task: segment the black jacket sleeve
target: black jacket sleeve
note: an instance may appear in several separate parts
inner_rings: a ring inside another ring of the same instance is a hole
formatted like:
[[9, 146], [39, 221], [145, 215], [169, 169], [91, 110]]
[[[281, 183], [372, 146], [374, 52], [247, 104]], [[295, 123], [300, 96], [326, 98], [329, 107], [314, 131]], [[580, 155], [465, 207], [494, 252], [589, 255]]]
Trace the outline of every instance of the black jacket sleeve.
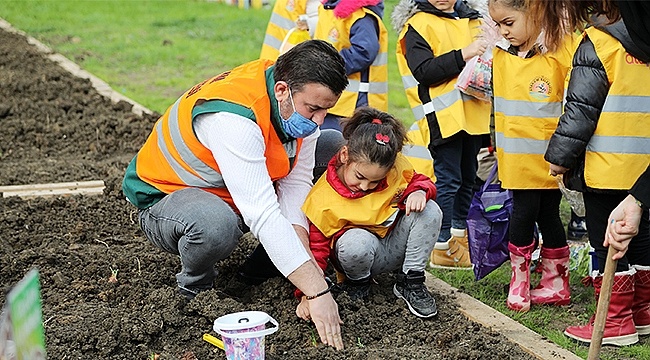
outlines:
[[568, 87], [565, 108], [557, 127], [549, 142], [547, 150], [544, 157], [549, 163], [559, 165], [571, 169], [576, 167], [584, 161], [584, 153], [587, 145], [594, 133], [606, 98], [609, 90], [609, 84], [606, 72], [600, 60], [597, 56], [592, 42], [587, 37], [579, 46], [574, 56], [572, 69]]
[[646, 207], [650, 207], [650, 166], [648, 166], [646, 170], [638, 179], [632, 188], [631, 187], [630, 193]]
[[458, 76], [465, 65], [465, 61], [463, 60], [461, 50], [453, 50], [444, 54], [434, 54], [429, 45], [419, 33], [409, 25], [407, 32], [404, 36], [405, 46], [405, 56], [408, 66], [416, 80], [423, 86], [429, 87], [437, 85], [454, 77]]

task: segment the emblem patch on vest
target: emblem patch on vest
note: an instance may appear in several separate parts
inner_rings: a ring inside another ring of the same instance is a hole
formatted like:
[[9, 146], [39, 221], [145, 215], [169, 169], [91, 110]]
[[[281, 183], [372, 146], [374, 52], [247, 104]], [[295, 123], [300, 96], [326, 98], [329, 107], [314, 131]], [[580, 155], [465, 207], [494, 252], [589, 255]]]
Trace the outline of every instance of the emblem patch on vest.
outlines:
[[287, 1], [286, 10], [290, 12], [294, 11], [295, 5], [295, 4], [294, 0], [289, 0]]
[[328, 41], [332, 44], [334, 44], [338, 42], [339, 37], [339, 33], [336, 28], [332, 28], [328, 34]]
[[399, 203], [399, 201], [402, 197], [406, 188], [398, 188], [396, 192], [392, 198], [390, 202], [391, 205], [395, 205]]
[[550, 94], [552, 89], [551, 90], [550, 80], [543, 76], [539, 76], [532, 80], [529, 86], [529, 94], [534, 98], [539, 100], [543, 100], [548, 98]]

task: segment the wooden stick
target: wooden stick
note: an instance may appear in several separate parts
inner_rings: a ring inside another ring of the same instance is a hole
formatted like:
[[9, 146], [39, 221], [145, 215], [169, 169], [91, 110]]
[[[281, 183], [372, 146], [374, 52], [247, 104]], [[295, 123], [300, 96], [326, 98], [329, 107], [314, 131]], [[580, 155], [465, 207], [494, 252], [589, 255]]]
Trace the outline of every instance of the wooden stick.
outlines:
[[95, 194], [102, 194], [105, 187], [103, 180], [92, 180], [94, 181], [70, 182], [60, 183], [38, 184], [0, 186], [0, 191], [2, 197], [19, 196], [23, 198], [31, 198], [41, 196], [54, 196], [61, 195], [84, 194], [88, 195]]
[[598, 301], [593, 330], [587, 360], [598, 360], [604, 334], [604, 330], [610, 302], [615, 274], [618, 261], [616, 260], [612, 260], [612, 256], [617, 252], [612, 246], [609, 245], [605, 266], [600, 293]]

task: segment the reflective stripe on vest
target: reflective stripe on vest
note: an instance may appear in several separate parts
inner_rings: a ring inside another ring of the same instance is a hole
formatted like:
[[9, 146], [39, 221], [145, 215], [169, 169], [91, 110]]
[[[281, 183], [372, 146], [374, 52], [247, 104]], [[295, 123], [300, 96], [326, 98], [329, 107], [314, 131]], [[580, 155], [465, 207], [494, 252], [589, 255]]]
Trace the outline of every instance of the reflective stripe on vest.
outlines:
[[[269, 23], [275, 25], [285, 31], [285, 34], [296, 25], [295, 22], [276, 13], [272, 13]], [[279, 52], [280, 47], [284, 38], [277, 38], [271, 34], [267, 33], [264, 38], [264, 45], [267, 45], [273, 48]]]
[[157, 126], [158, 146], [161, 152], [176, 174], [183, 182], [190, 186], [199, 187], [225, 187], [222, 176], [209, 167], [194, 154], [187, 146], [182, 137], [178, 121], [178, 109], [180, 99], [174, 103], [169, 113], [168, 130], [174, 147], [183, 161], [195, 171], [198, 176], [188, 171], [179, 163], [174, 159], [169, 150], [163, 136], [162, 122], [158, 122]]
[[543, 118], [556, 117], [560, 115], [562, 111], [562, 102], [531, 102], [519, 100], [508, 100], [502, 97], [495, 96], [494, 99], [495, 112], [497, 110], [507, 116], [519, 116], [533, 118]]
[[[157, 143], [158, 148], [169, 164], [176, 175], [180, 179], [186, 184], [190, 186], [201, 187], [207, 187], [214, 186], [223, 187], [223, 178], [219, 175], [213, 177], [214, 185], [207, 181], [200, 175], [198, 176], [186, 170], [172, 155], [168, 148], [163, 135], [163, 122], [160, 120], [156, 126], [156, 131], [158, 139]], [[180, 99], [174, 103], [169, 114], [169, 131], [174, 147], [182, 159], [190, 166], [197, 171], [197, 174], [201, 174], [201, 170], [206, 166], [214, 174], [214, 170], [211, 169], [192, 153], [183, 140], [178, 127], [178, 106]], [[220, 183], [220, 185], [215, 184]]]
[[627, 112], [650, 113], [650, 96], [635, 96], [613, 95], [609, 95], [606, 99], [603, 107], [602, 112]]
[[358, 93], [360, 92], [367, 93], [376, 93], [374, 94], [386, 93], [388, 89], [387, 83], [380, 82], [374, 83], [362, 82], [355, 80], [350, 80], [346, 90], [347, 91]]
[[429, 132], [427, 120], [424, 118], [419, 121], [414, 122], [410, 127], [407, 133], [407, 135], [409, 142], [404, 145], [402, 151], [404, 155], [412, 164], [416, 172], [427, 176], [435, 182], [435, 178], [433, 168], [433, 159], [428, 149], [429, 139]]
[[650, 155], [650, 138], [645, 137], [623, 136], [615, 136], [593, 135], [586, 149], [591, 152], [625, 154], [639, 154]]
[[545, 153], [548, 146], [548, 140], [538, 140], [527, 138], [513, 138], [505, 137], [502, 132], [496, 132], [495, 136], [499, 149], [506, 153], [517, 154], [535, 154], [542, 155]]

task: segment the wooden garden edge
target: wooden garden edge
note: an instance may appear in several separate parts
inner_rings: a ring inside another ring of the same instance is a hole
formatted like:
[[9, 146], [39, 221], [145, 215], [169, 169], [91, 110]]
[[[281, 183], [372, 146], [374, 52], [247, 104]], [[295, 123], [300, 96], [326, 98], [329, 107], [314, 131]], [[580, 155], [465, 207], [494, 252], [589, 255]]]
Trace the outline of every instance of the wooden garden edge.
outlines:
[[516, 344], [526, 352], [541, 360], [558, 360], [560, 359], [577, 360], [582, 358], [567, 350], [562, 348], [521, 324], [469, 295], [462, 292], [425, 271], [426, 277], [426, 286], [435, 293], [441, 293], [441, 294], [454, 297], [459, 306], [460, 312], [472, 321], [478, 323], [503, 335], [510, 341]]
[[93, 180], [91, 181], [65, 182], [61, 183], [34, 184], [18, 185], [0, 186], [0, 197], [7, 197], [16, 196], [26, 199], [38, 197], [59, 196], [64, 196], [80, 194], [87, 195], [102, 195], [105, 188], [104, 180]]
[[18, 34], [27, 38], [28, 43], [32, 44], [50, 60], [60, 65], [63, 69], [80, 78], [91, 80], [92, 85], [100, 94], [109, 98], [114, 104], [120, 101], [124, 101], [132, 105], [131, 111], [137, 115], [148, 114], [152, 114], [152, 111], [122, 94], [115, 91], [104, 81], [92, 74], [84, 70], [77, 64], [60, 54], [55, 52], [47, 46], [24, 32], [15, 28], [8, 22], [0, 17], [0, 28], [9, 32]]

